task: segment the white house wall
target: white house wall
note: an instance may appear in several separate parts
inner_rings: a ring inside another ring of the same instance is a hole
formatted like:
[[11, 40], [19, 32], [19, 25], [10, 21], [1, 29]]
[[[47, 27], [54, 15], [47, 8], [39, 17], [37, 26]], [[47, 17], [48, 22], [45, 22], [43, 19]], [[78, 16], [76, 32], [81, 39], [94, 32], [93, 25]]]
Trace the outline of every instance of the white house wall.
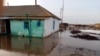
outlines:
[[[49, 18], [45, 20], [44, 23], [44, 36], [47, 36], [59, 30], [59, 20], [53, 18]], [[55, 28], [53, 30], [53, 22], [55, 19]]]

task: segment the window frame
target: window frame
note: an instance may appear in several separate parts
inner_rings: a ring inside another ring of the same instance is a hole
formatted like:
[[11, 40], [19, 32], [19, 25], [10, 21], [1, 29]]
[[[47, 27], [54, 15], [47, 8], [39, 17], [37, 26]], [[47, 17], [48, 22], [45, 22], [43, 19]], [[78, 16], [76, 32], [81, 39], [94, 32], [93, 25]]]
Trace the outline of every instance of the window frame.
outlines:
[[37, 27], [40, 27], [41, 25], [41, 20], [37, 20]]
[[28, 21], [24, 21], [24, 29], [29, 29], [29, 22]]

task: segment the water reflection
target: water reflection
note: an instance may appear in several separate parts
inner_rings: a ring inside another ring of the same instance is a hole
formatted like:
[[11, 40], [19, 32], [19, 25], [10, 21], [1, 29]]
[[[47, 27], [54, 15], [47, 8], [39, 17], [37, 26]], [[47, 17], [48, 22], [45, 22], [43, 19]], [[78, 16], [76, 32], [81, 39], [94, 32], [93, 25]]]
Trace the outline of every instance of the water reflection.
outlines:
[[11, 50], [11, 37], [7, 36], [0, 36], [0, 48], [2, 49]]
[[13, 52], [14, 56], [18, 56], [16, 55], [21, 56], [25, 56], [36, 55], [34, 56], [38, 55], [43, 56], [47, 55], [53, 51], [51, 50], [55, 49], [53, 48], [57, 46], [59, 38], [59, 34], [58, 36], [59, 33], [56, 33], [52, 35], [45, 38], [46, 39], [35, 38], [31, 38], [31, 40], [27, 37], [19, 37], [5, 36], [1, 36], [0, 39], [0, 48], [1, 48], [0, 52], [6, 53], [2, 55], [1, 53], [0, 56], [11, 56], [7, 54], [12, 54]]

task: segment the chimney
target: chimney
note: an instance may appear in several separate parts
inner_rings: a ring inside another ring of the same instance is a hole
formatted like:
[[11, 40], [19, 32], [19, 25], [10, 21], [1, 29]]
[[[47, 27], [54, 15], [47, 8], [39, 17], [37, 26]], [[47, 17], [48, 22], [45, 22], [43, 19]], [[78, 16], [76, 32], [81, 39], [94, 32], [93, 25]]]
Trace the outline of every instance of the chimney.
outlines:
[[35, 0], [35, 5], [37, 5], [37, 0]]
[[0, 14], [4, 13], [3, 12], [3, 0], [0, 0]]

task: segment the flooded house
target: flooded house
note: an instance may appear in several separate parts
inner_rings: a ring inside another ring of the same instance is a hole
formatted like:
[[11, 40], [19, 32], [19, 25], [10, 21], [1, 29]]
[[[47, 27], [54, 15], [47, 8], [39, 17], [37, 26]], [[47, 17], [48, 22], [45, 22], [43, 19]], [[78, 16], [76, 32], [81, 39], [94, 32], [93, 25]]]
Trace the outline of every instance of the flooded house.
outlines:
[[3, 11], [4, 11], [2, 15], [1, 13], [0, 20], [0, 25], [4, 27], [1, 27], [0, 31], [1, 30], [0, 34], [1, 33], [5, 33], [9, 34], [8, 33], [15, 36], [27, 36], [38, 37], [42, 37], [50, 35], [58, 31], [59, 29], [59, 22], [60, 18], [55, 15], [54, 14], [50, 12], [46, 9], [39, 5], [25, 5], [21, 6], [4, 6]]
[[[46, 56], [50, 54], [54, 49], [57, 45], [59, 40], [59, 33], [56, 33], [52, 35], [42, 39], [43, 38], [33, 38], [32, 37], [31, 42], [30, 42], [29, 38], [25, 37], [17, 37], [17, 38], [13, 36], [14, 37], [10, 36], [4, 36], [0, 37], [0, 47], [0, 51], [3, 51], [1, 49], [2, 49], [6, 52], [7, 52], [13, 56], [17, 56], [15, 55], [19, 56], [23, 56], [26, 55], [25, 56], [28, 54], [34, 56], [32, 55], [36, 56], [40, 55], [38, 56]], [[0, 56], [3, 56], [1, 53]], [[24, 54], [25, 55], [22, 55], [20, 54]], [[19, 53], [19, 55], [16, 54]], [[8, 53], [7, 56], [9, 56]], [[5, 53], [4, 56], [6, 55]], [[12, 54], [13, 53], [15, 54]]]

